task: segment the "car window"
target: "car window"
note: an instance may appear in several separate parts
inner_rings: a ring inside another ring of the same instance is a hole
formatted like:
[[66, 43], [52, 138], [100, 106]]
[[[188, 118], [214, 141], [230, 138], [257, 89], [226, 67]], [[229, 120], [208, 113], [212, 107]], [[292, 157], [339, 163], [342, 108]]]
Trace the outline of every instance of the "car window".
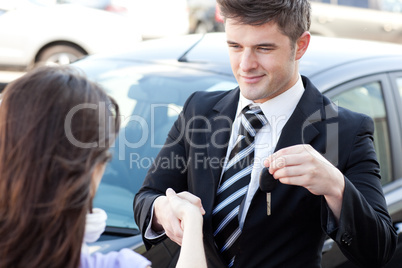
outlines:
[[390, 142], [387, 117], [381, 84], [380, 82], [371, 82], [369, 83], [365, 83], [358, 86], [354, 86], [345, 90], [338, 94], [334, 95], [331, 99], [340, 106], [344, 107], [351, 110], [369, 115], [374, 121], [375, 126], [374, 141], [374, 145], [381, 168], [382, 184], [384, 185], [391, 181], [392, 177], [391, 154]]
[[402, 0], [380, 0], [380, 6], [381, 10], [395, 12], [402, 12]]
[[355, 7], [364, 8], [368, 8], [369, 6], [368, 0], [338, 0], [338, 5], [350, 6]]
[[[204, 90], [227, 90], [237, 86], [232, 76], [226, 76], [207, 72], [186, 70], [179, 71], [175, 68], [162, 65], [133, 64], [129, 67], [111, 65], [110, 69], [95, 69], [100, 71], [89, 74], [90, 78], [100, 84], [117, 102], [121, 111], [121, 129], [111, 150], [113, 155], [112, 161], [108, 164], [94, 200], [94, 206], [104, 209], [108, 213], [107, 226], [113, 227], [138, 229], [135, 223], [132, 208], [134, 197], [141, 186], [145, 177], [157, 154], [164, 144], [168, 133], [175, 121], [178, 117], [188, 96], [195, 91]], [[166, 165], [167, 161], [156, 164]]]
[[402, 77], [400, 77], [396, 79], [397, 85], [399, 90], [399, 94], [400, 94], [402, 100]]
[[311, 2], [316, 2], [327, 3], [331, 3], [331, 0], [311, 0]]

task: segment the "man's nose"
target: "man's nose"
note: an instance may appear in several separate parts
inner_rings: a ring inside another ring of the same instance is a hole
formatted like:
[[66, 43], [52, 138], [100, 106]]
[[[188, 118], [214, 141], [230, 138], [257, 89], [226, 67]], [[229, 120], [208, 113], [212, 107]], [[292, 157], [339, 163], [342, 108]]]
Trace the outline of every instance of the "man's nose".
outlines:
[[254, 52], [251, 50], [246, 49], [243, 53], [241, 58], [240, 67], [242, 71], [247, 72], [253, 69], [257, 68], [258, 64]]

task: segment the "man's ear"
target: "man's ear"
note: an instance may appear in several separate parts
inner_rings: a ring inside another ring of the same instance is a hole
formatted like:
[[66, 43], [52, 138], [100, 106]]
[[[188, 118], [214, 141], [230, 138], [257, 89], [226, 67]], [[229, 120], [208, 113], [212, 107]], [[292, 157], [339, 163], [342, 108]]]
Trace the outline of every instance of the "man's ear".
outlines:
[[310, 40], [311, 36], [309, 32], [307, 31], [306, 31], [299, 37], [296, 43], [296, 48], [295, 46], [296, 51], [295, 56], [295, 60], [297, 60], [301, 59], [305, 52], [306, 52], [309, 45]]

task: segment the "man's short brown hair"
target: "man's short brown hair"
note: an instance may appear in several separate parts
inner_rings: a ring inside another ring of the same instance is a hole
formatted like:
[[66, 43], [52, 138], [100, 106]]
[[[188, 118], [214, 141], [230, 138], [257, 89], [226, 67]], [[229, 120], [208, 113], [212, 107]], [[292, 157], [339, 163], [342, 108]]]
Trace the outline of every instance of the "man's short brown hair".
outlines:
[[309, 30], [311, 22], [310, 16], [311, 10], [310, 4], [308, 0], [216, 0], [220, 7], [222, 16], [226, 19], [228, 18], [236, 20], [241, 24], [258, 26], [270, 22], [276, 22], [283, 34], [289, 37], [293, 45], [304, 32]]

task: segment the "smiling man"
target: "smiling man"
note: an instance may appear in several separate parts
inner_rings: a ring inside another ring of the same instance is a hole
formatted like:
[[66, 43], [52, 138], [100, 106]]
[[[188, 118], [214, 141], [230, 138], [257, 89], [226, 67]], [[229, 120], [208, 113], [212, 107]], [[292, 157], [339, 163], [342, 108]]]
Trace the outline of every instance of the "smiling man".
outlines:
[[[298, 64], [309, 46], [310, 6], [308, 0], [217, 0], [223, 14], [231, 67], [240, 87], [224, 92], [195, 92], [187, 101], [179, 118], [172, 128], [158, 158], [170, 155], [184, 159], [189, 165], [185, 169], [173, 166], [151, 168], [134, 202], [135, 217], [148, 247], [168, 237], [180, 246], [183, 232], [180, 222], [169, 209], [169, 201], [163, 193], [171, 186], [182, 197], [205, 209], [204, 222], [204, 244], [209, 267], [320, 267], [322, 246], [327, 235], [333, 238], [349, 260], [363, 267], [381, 267], [391, 258], [396, 246], [396, 233], [392, 226], [381, 187], [379, 169], [373, 145], [373, 121], [368, 117], [336, 106], [323, 96], [307, 78], [299, 74]], [[259, 188], [260, 176], [264, 167], [269, 169], [269, 175], [260, 179], [279, 181], [269, 195]], [[337, 132], [327, 126], [335, 124]], [[199, 166], [200, 158], [205, 164]]]
[[310, 37], [309, 32], [304, 32], [297, 41], [296, 46], [291, 42], [289, 38], [281, 33], [277, 24], [273, 22], [255, 26], [239, 24], [235, 19], [226, 19], [226, 33], [232, 70], [238, 82], [243, 96], [248, 99], [258, 103], [262, 103], [283, 93], [296, 84], [299, 77], [297, 65], [296, 61], [300, 59], [306, 50], [309, 43]]

